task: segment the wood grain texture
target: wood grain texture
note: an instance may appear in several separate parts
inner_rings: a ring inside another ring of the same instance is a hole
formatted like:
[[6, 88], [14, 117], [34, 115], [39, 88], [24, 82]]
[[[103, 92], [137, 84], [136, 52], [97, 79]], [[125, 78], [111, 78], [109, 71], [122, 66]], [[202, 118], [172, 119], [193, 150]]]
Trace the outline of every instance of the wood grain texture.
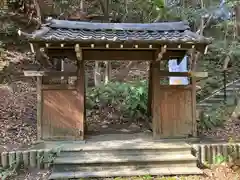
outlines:
[[79, 105], [82, 101], [82, 97], [77, 91], [71, 90], [43, 90], [43, 108], [42, 129], [42, 133], [43, 139], [50, 139], [54, 140], [56, 136], [57, 137], [63, 137], [62, 141], [63, 140], [74, 140], [78, 137], [78, 133], [79, 129], [83, 131], [83, 127], [80, 122], [84, 119], [82, 119], [83, 113], [79, 107]]
[[[114, 49], [110, 49], [112, 48], [106, 49], [97, 49], [91, 48], [93, 49], [88, 48], [90, 49], [84, 49], [82, 50], [83, 54], [83, 57], [84, 61], [92, 60], [107, 61], [111, 60], [112, 61], [149, 61], [154, 60], [155, 56], [156, 49], [142, 49], [138, 48], [132, 49], [120, 49], [122, 48]], [[49, 49], [48, 48], [47, 53], [50, 57], [59, 56], [59, 51], [63, 57], [68, 57], [74, 59], [76, 58], [76, 54], [74, 50], [68, 49]], [[167, 50], [167, 52], [163, 54], [162, 60], [165, 60], [177, 58], [183, 58], [187, 51], [183, 50]]]
[[85, 64], [83, 60], [80, 61], [79, 60], [77, 64], [78, 68], [77, 72], [78, 76], [76, 77], [78, 77], [76, 86], [79, 97], [79, 101], [77, 103], [78, 108], [81, 113], [82, 114], [78, 117], [76, 126], [78, 130], [77, 138], [83, 140], [84, 138], [84, 134], [85, 134], [84, 130], [86, 126], [85, 117], [86, 117], [85, 100], [85, 74], [84, 69]]
[[152, 119], [153, 137], [155, 138], [159, 137], [159, 136], [161, 133], [161, 123], [160, 108], [159, 104], [160, 94], [159, 89], [160, 91], [160, 81], [159, 77], [160, 69], [160, 62], [153, 62], [152, 75]]
[[160, 123], [158, 127], [155, 128], [162, 129], [157, 131], [162, 133], [159, 135], [162, 137], [187, 137], [187, 136], [192, 134], [193, 126], [192, 105], [192, 94], [191, 89], [186, 89], [182, 88], [174, 89], [170, 86], [167, 90], [167, 88], [161, 89], [160, 87], [159, 99], [158, 101], [160, 105], [160, 115], [161, 125]]
[[152, 83], [153, 85], [152, 80], [152, 73], [153, 65], [150, 61], [149, 63], [149, 70], [148, 74], [149, 72], [149, 76], [148, 80], [149, 78], [148, 85], [148, 116], [151, 117], [152, 115], [152, 110], [151, 112], [152, 106], [152, 97], [153, 99], [152, 92], [153, 87]]

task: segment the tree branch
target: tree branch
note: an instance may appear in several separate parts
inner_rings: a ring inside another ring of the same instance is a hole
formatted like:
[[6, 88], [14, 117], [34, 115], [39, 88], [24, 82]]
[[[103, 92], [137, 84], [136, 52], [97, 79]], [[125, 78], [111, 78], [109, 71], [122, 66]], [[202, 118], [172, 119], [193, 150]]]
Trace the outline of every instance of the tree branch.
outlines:
[[0, 16], [0, 20], [4, 20], [9, 19], [17, 23], [30, 25], [39, 26], [39, 21], [38, 19], [33, 17], [30, 20], [29, 17], [24, 14], [22, 14], [10, 12], [11, 13], [8, 13], [2, 16]]
[[106, 9], [103, 1], [105, 0], [99, 0], [99, 2], [101, 9], [103, 13], [104, 15], [106, 11]]
[[41, 10], [39, 4], [37, 0], [33, 0], [34, 6], [36, 11], [36, 15], [37, 17], [36, 18], [38, 22], [37, 26], [38, 25], [37, 29], [38, 27], [39, 29], [39, 25], [40, 26], [42, 21], [41, 14]]

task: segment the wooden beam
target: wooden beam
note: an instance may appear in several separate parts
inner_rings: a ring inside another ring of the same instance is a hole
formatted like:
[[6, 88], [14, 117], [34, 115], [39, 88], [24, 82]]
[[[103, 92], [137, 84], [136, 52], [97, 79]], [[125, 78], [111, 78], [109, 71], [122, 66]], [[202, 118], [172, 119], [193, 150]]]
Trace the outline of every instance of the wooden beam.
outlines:
[[44, 71], [32, 71], [26, 70], [28, 71], [22, 71], [24, 72], [24, 76], [37, 77], [44, 76]]
[[141, 50], [143, 51], [135, 50], [96, 50], [84, 50], [83, 53], [84, 60], [96, 60], [96, 59], [100, 61], [116, 60], [120, 60], [139, 61], [148, 61], [152, 60], [155, 52], [151, 50], [152, 51], [146, 50]]
[[192, 85], [161, 85], [160, 83], [160, 89], [187, 89], [192, 90]]
[[[107, 47], [114, 50], [121, 49], [134, 49], [137, 47], [134, 45], [137, 45], [138, 49], [147, 49], [159, 49], [159, 47], [166, 45], [168, 50], [183, 50], [187, 51], [187, 50], [191, 49], [192, 45], [195, 45], [196, 50], [202, 53], [205, 51], [206, 44], [202, 44], [182, 43], [158, 43], [144, 42], [146, 43], [130, 42], [111, 42], [105, 41], [107, 42], [78, 42], [79, 46], [83, 49], [106, 49], [106, 44], [110, 44]], [[77, 43], [73, 42], [35, 42], [38, 44], [43, 47], [46, 47], [46, 43], [48, 49], [73, 49], [74, 51], [75, 45]], [[61, 47], [61, 44], [64, 44], [64, 47]]]
[[204, 78], [208, 77], [208, 72], [196, 72], [192, 71], [194, 72], [189, 72], [190, 76], [190, 77], [194, 77], [197, 78], [195, 77], [200, 78]]
[[167, 45], [165, 45], [161, 47], [161, 50], [158, 54], [158, 59], [157, 57], [156, 61], [160, 61], [164, 58], [163, 57], [167, 50]]
[[[83, 57], [85, 61], [90, 60], [94, 60], [105, 61], [114, 60], [137, 61], [135, 60], [142, 61], [140, 60], [146, 61], [150, 61], [152, 60], [157, 49], [141, 50], [140, 51], [138, 47], [138, 49], [129, 50], [131, 49], [126, 50], [120, 49], [116, 50], [110, 49], [104, 49], [100, 50], [96, 49], [83, 49]], [[47, 52], [48, 56], [53, 57], [58, 56], [60, 55], [64, 57], [68, 57], [71, 59], [76, 59], [76, 53], [74, 50], [66, 49], [58, 50], [60, 49], [48, 49]], [[163, 55], [162, 60], [165, 60], [177, 58], [182, 58], [185, 56], [186, 52], [185, 50], [167, 50], [167, 52]]]
[[56, 77], [60, 77], [60, 76], [64, 77], [68, 77], [77, 76], [77, 72], [73, 72], [59, 71], [30, 71], [26, 70], [28, 71], [24, 71], [24, 76], [37, 77], [47, 76]]
[[168, 77], [172, 76], [173, 77], [186, 77], [190, 76], [189, 72], [174, 72], [164, 71], [160, 71], [160, 76], [164, 76]]
[[160, 71], [160, 76], [173, 77], [206, 77], [208, 76], [208, 72], [191, 72], [193, 71], [185, 72], [174, 72], [164, 71]]
[[42, 85], [41, 89], [44, 90], [76, 90], [76, 87], [68, 84], [53, 84], [45, 85], [46, 84]]

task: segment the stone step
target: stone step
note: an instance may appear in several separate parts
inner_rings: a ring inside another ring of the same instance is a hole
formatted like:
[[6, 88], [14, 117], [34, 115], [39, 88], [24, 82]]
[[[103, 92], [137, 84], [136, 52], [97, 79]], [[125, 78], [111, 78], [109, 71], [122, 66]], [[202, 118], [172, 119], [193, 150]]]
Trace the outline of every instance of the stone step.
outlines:
[[123, 177], [138, 176], [151, 175], [155, 176], [174, 175], [191, 175], [202, 174], [202, 172], [199, 168], [195, 167], [173, 167], [153, 168], [143, 168], [139, 167], [138, 169], [134, 169], [130, 168], [122, 169], [115, 168], [109, 169], [103, 169], [99, 171], [82, 171], [62, 172], [54, 172], [50, 175], [49, 179], [51, 180], [64, 179], [79, 178], [83, 178], [112, 177], [119, 177], [117, 176]]
[[87, 164], [93, 163], [91, 164], [110, 163], [125, 163], [129, 162], [133, 163], [140, 162], [166, 162], [171, 162], [182, 161], [180, 162], [187, 161], [196, 161], [196, 157], [190, 154], [175, 154], [174, 156], [170, 155], [164, 155], [160, 156], [152, 155], [138, 155], [134, 156], [130, 155], [118, 156], [113, 155], [101, 156], [96, 154], [95, 156], [89, 156], [83, 157], [85, 156], [79, 157], [58, 157], [54, 160], [53, 164]]
[[156, 150], [161, 151], [178, 150], [191, 149], [191, 147], [189, 144], [180, 142], [167, 142], [169, 143], [158, 141], [154, 141], [148, 140], [150, 141], [146, 141], [138, 140], [140, 141], [127, 140], [129, 141], [123, 140], [116, 140], [112, 141], [108, 141], [90, 142], [79, 144], [62, 144], [61, 147], [61, 152], [77, 152], [82, 151], [80, 152], [86, 151], [90, 152], [91, 151], [112, 151], [117, 150], [115, 151], [124, 150]]
[[130, 162], [122, 163], [114, 163], [94, 164], [56, 164], [54, 165], [52, 170], [55, 172], [63, 172], [82, 171], [101, 171], [102, 169], [109, 170], [113, 168], [113, 167], [118, 169], [119, 170], [127, 169], [131, 169], [135, 170], [141, 168], [154, 168], [173, 167], [196, 167], [196, 161], [181, 161], [169, 162], [170, 161], [162, 163], [156, 162], [146, 162], [128, 163]]
[[176, 148], [170, 149], [172, 148], [166, 149], [133, 149], [125, 150], [121, 149], [111, 150], [104, 150], [106, 151], [100, 150], [94, 150], [76, 151], [61, 151], [61, 154], [60, 152], [59, 157], [79, 157], [77, 158], [84, 157], [90, 157], [98, 155], [96, 156], [100, 157], [114, 156], [127, 156], [125, 155], [131, 156], [142, 155], [140, 156], [149, 155], [161, 156], [166, 155], [171, 155], [173, 156], [179, 154], [191, 154], [191, 148], [185, 147], [177, 149]]

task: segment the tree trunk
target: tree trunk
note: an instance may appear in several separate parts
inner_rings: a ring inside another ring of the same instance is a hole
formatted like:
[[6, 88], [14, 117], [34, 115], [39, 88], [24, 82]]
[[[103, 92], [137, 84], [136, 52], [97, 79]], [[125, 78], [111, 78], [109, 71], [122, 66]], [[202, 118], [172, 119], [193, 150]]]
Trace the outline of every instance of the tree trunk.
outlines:
[[[109, 6], [110, 0], [106, 0], [102, 1], [103, 0], [99, 1], [101, 6], [104, 17], [104, 18], [103, 22], [108, 23], [109, 21]], [[105, 63], [105, 72], [104, 77], [105, 75], [104, 80], [104, 84], [108, 84], [109, 81], [111, 81], [111, 63], [112, 62], [108, 61], [103, 62]], [[95, 69], [97, 65], [98, 66], [96, 63], [95, 66], [96, 64]]]
[[238, 99], [237, 102], [238, 100], [237, 105], [233, 112], [231, 117], [232, 119], [236, 119], [240, 120], [240, 102]]
[[240, 34], [240, 3], [238, 3], [235, 7], [236, 21], [236, 25], [237, 35], [239, 38]]
[[111, 62], [107, 61], [105, 61], [105, 82], [103, 83], [108, 84], [111, 79], [111, 69], [112, 71], [111, 66]]
[[99, 65], [99, 61], [95, 61], [94, 77], [94, 84], [95, 86], [99, 86], [101, 83], [101, 73]]

